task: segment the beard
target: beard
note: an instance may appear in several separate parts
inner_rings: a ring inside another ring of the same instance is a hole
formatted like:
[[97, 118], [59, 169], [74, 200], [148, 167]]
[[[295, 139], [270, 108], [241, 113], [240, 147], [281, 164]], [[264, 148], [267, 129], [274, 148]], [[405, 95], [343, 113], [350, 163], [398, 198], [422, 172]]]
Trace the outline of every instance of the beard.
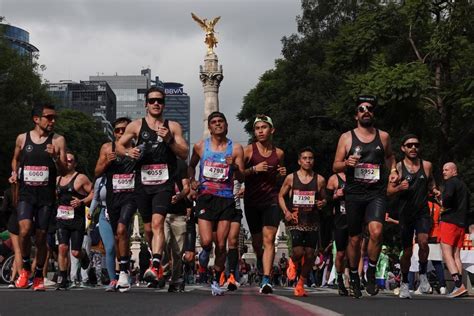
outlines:
[[360, 125], [365, 128], [372, 127], [374, 125], [374, 121], [376, 121], [371, 117], [367, 118], [363, 118], [359, 120]]

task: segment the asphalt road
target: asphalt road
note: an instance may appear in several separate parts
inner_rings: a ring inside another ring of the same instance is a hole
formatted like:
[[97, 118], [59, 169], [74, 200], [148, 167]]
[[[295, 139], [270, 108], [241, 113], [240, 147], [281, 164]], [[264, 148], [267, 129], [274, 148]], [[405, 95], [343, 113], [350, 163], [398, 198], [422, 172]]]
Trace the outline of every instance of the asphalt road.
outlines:
[[188, 316], [201, 315], [243, 315], [247, 316], [268, 315], [274, 316], [284, 315], [373, 315], [474, 315], [474, 296], [452, 300], [439, 295], [416, 296], [410, 300], [402, 300], [390, 293], [382, 293], [374, 297], [365, 297], [358, 299], [338, 296], [334, 289], [308, 289], [309, 297], [295, 298], [290, 288], [277, 288], [273, 295], [260, 295], [256, 287], [244, 287], [235, 292], [228, 292], [223, 296], [213, 298], [208, 287], [198, 286], [188, 286], [185, 293], [167, 293], [166, 289], [158, 290], [143, 288], [134, 288], [128, 293], [106, 293], [103, 288], [77, 289], [61, 292], [50, 290], [43, 292], [34, 292], [30, 290], [8, 289], [0, 286], [0, 316], [17, 315], [35, 315], [66, 316], [79, 315], [83, 316], [102, 315], [184, 315]]

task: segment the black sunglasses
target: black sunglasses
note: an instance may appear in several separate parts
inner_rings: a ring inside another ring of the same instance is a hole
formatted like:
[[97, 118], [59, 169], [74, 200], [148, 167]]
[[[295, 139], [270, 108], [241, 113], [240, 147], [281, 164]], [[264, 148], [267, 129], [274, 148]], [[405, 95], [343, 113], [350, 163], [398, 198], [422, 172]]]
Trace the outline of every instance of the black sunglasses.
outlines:
[[147, 103], [150, 104], [155, 104], [156, 102], [163, 105], [164, 103], [165, 105], [165, 99], [163, 98], [149, 98], [151, 99], [147, 99]]
[[52, 121], [57, 119], [57, 115], [51, 114], [47, 115], [43, 115], [40, 117], [43, 117], [47, 119], [48, 121]]
[[365, 113], [366, 111], [370, 113], [373, 113], [374, 109], [374, 107], [372, 106], [361, 105], [359, 106], [358, 107], [358, 112], [361, 113]]
[[407, 148], [418, 148], [420, 147], [420, 143], [408, 143], [403, 145]]
[[124, 132], [126, 128], [124, 127], [119, 127], [114, 129], [114, 133], [124, 133]]

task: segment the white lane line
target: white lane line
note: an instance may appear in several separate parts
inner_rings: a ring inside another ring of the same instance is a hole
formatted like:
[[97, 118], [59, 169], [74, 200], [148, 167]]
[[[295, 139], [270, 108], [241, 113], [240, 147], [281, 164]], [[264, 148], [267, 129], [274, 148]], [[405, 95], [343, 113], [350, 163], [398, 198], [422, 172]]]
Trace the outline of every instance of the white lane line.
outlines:
[[332, 316], [336, 316], [343, 315], [331, 310], [315, 305], [307, 303], [284, 296], [276, 295], [272, 295], [276, 298], [287, 303], [291, 304], [296, 305], [312, 313], [319, 315]]

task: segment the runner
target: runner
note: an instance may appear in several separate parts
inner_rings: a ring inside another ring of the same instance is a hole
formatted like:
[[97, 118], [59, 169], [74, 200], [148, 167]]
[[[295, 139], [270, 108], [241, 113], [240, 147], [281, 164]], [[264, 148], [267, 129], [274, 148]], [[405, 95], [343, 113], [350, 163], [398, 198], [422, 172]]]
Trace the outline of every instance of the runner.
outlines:
[[[189, 172], [193, 189], [198, 189], [198, 196], [196, 207], [198, 214], [198, 226], [202, 250], [199, 255], [199, 262], [202, 267], [207, 267], [212, 246], [213, 236], [213, 226], [216, 225], [216, 237], [215, 264], [216, 278], [211, 286], [213, 295], [223, 295], [218, 283], [221, 275], [225, 268], [226, 252], [226, 244], [232, 219], [235, 215], [235, 203], [233, 191], [233, 180], [242, 181], [244, 176], [243, 149], [241, 145], [235, 144], [227, 138], [228, 126], [224, 114], [217, 112], [212, 112], [208, 118], [208, 126], [211, 137], [195, 143], [190, 161]], [[199, 182], [195, 180], [195, 167], [200, 162]]]
[[273, 292], [270, 276], [275, 254], [275, 239], [277, 231], [281, 218], [281, 213], [278, 204], [278, 178], [286, 176], [286, 168], [283, 166], [284, 162], [284, 151], [274, 146], [272, 142], [272, 136], [275, 131], [273, 123], [271, 118], [265, 115], [258, 115], [254, 122], [254, 131], [256, 142], [246, 146], [244, 151], [245, 167], [245, 191], [244, 196], [245, 214], [252, 237], [252, 245], [257, 257], [257, 267], [260, 273], [264, 272], [260, 288], [261, 293], [268, 294]]
[[344, 197], [344, 189], [346, 181], [345, 182], [346, 177], [344, 173], [340, 172], [331, 176], [328, 181], [327, 188], [329, 192], [329, 196], [331, 196], [334, 203], [334, 239], [336, 247], [336, 256], [335, 265], [337, 276], [338, 293], [342, 296], [348, 296], [348, 292], [345, 285], [343, 277], [345, 273], [345, 263], [346, 251], [349, 238], [346, 211]]
[[106, 200], [107, 210], [111, 226], [117, 241], [116, 249], [116, 253], [119, 260], [120, 270], [119, 278], [117, 284], [117, 289], [121, 292], [126, 292], [130, 290], [130, 245], [128, 228], [135, 213], [137, 208], [134, 197], [135, 179], [135, 175], [134, 170], [136, 161], [129, 157], [118, 156], [116, 153], [116, 147], [131, 120], [125, 117], [120, 117], [114, 123], [114, 133], [115, 141], [106, 143], [101, 148], [95, 171], [96, 178], [105, 173], [106, 177], [106, 186], [107, 196]]
[[[338, 144], [333, 169], [335, 173], [344, 172], [346, 175], [345, 202], [350, 240], [347, 250], [350, 270], [350, 288], [352, 296], [358, 298], [362, 296], [360, 288], [360, 279], [357, 271], [360, 255], [361, 239], [360, 235], [365, 224], [367, 224], [370, 237], [368, 245], [369, 266], [367, 272], [367, 281], [366, 292], [370, 295], [376, 295], [378, 291], [375, 280], [375, 271], [382, 244], [382, 231], [386, 208], [386, 182], [387, 176], [390, 182], [398, 181], [399, 177], [397, 172], [395, 158], [392, 152], [389, 134], [374, 127], [374, 110], [377, 103], [375, 96], [359, 96], [356, 103], [356, 110], [355, 119], [358, 123], [356, 128], [341, 135]], [[386, 167], [391, 172], [388, 177]]]
[[[134, 121], [127, 126], [124, 134], [116, 144], [116, 153], [121, 156], [128, 156], [136, 160], [135, 195], [136, 202], [144, 223], [145, 234], [151, 239], [152, 261], [149, 268], [145, 273], [145, 278], [151, 281], [155, 281], [162, 277], [162, 268], [160, 263], [163, 253], [165, 240], [164, 233], [164, 223], [167, 213], [171, 206], [171, 200], [174, 192], [177, 164], [177, 156], [182, 159], [187, 159], [188, 153], [188, 146], [183, 136], [182, 129], [179, 123], [165, 119], [163, 115], [165, 103], [165, 91], [158, 87], [152, 87], [145, 92], [147, 113], [145, 117]], [[138, 139], [137, 146], [132, 148], [133, 139]]]
[[16, 288], [27, 288], [31, 270], [30, 252], [31, 248], [31, 235], [35, 231], [36, 259], [37, 265], [34, 273], [33, 290], [38, 291], [44, 291], [43, 267], [45, 262], [47, 250], [46, 235], [51, 218], [54, 214], [55, 192], [55, 181], [57, 172], [62, 173], [66, 167], [65, 138], [53, 132], [57, 117], [54, 105], [44, 104], [38, 104], [33, 107], [32, 118], [35, 124], [34, 129], [17, 137], [11, 166], [12, 170], [9, 182], [19, 186], [17, 210], [19, 227], [19, 240], [22, 258], [22, 269], [16, 283]]
[[[314, 152], [312, 148], [307, 147], [299, 151], [298, 164], [300, 165], [300, 169], [286, 177], [278, 196], [279, 200], [279, 204], [284, 213], [287, 224], [287, 228], [290, 232], [292, 244], [292, 253], [287, 272], [288, 280], [295, 280], [297, 276], [298, 265], [301, 267], [300, 277], [294, 290], [294, 296], [307, 296], [304, 286], [312, 269], [315, 258], [315, 251], [318, 246], [320, 216], [319, 212], [326, 204], [326, 182], [324, 178], [313, 171], [314, 163]], [[290, 202], [288, 207], [285, 199], [289, 193]]]
[[69, 245], [71, 245], [71, 254], [76, 258], [80, 259], [81, 267], [85, 270], [89, 265], [89, 258], [86, 252], [82, 250], [82, 246], [85, 232], [85, 206], [91, 203], [93, 197], [92, 190], [92, 184], [87, 176], [76, 171], [77, 163], [75, 155], [71, 151], [67, 151], [67, 166], [65, 175], [58, 177], [57, 184], [57, 190], [58, 205], [56, 218], [59, 247], [58, 262], [61, 280], [56, 290], [65, 290], [68, 288], [67, 277], [69, 250]]
[[401, 150], [404, 154], [404, 159], [397, 163], [397, 170], [401, 177], [400, 183], [389, 183], [386, 193], [390, 196], [397, 195], [398, 199], [399, 222], [401, 233], [401, 241], [403, 249], [403, 255], [400, 260], [402, 277], [399, 296], [401, 298], [411, 298], [408, 283], [408, 276], [413, 249], [413, 236], [416, 230], [416, 237], [419, 247], [418, 255], [419, 259], [419, 276], [420, 280], [419, 293], [430, 293], [432, 290], [426, 274], [429, 254], [428, 238], [432, 225], [432, 220], [428, 206], [428, 196], [430, 191], [436, 196], [440, 196], [440, 191], [437, 190], [432, 171], [432, 163], [419, 157], [420, 142], [418, 137], [412, 134], [408, 134], [402, 138], [402, 143]]

